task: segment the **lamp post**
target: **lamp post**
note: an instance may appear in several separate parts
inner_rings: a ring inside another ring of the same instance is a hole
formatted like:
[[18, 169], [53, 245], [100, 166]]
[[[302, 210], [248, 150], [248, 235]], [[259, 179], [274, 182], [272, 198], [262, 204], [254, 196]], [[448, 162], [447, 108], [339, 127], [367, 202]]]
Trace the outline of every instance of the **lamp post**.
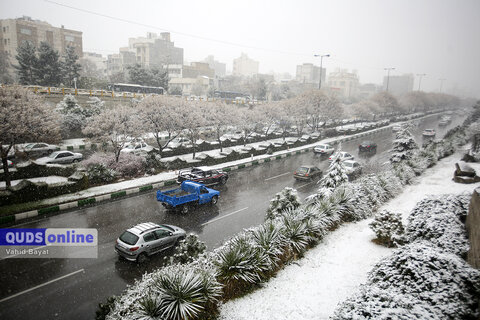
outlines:
[[395, 70], [395, 68], [393, 67], [389, 67], [391, 68], [385, 68], [383, 69], [387, 71], [387, 81], [386, 92], [388, 92], [389, 82], [389, 78], [390, 72], [391, 70]]
[[314, 54], [315, 57], [320, 57], [321, 61], [320, 66], [320, 76], [319, 85], [319, 89], [321, 89], [322, 73], [322, 67], [323, 57], [330, 57], [330, 54], [323, 55], [315, 54]]
[[440, 82], [440, 88], [439, 92], [441, 93], [442, 92], [443, 82], [447, 79], [444, 78], [438, 79]]
[[417, 74], [418, 77], [419, 75], [419, 84], [418, 91], [420, 91], [421, 81], [423, 76], [426, 76], [426, 74]]

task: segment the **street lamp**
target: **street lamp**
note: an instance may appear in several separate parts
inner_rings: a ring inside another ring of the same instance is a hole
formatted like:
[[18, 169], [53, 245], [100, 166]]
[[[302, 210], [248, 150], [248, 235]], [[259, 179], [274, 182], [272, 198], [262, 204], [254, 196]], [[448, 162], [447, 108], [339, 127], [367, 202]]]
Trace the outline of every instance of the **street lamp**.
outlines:
[[330, 57], [330, 54], [323, 55], [315, 54], [314, 54], [315, 57], [320, 57], [321, 61], [320, 66], [320, 76], [319, 85], [319, 89], [321, 89], [322, 73], [322, 67], [323, 57]]
[[391, 68], [385, 68], [383, 69], [387, 71], [387, 81], [386, 92], [388, 92], [389, 82], [389, 78], [390, 72], [391, 70], [395, 70], [395, 68], [393, 67], [389, 67]]
[[419, 84], [418, 91], [420, 91], [420, 87], [422, 78], [424, 76], [426, 76], [426, 74], [418, 74], [416, 75], [420, 77], [419, 80]]
[[444, 78], [438, 79], [440, 82], [440, 88], [439, 92], [441, 93], [442, 92], [443, 82], [447, 79]]

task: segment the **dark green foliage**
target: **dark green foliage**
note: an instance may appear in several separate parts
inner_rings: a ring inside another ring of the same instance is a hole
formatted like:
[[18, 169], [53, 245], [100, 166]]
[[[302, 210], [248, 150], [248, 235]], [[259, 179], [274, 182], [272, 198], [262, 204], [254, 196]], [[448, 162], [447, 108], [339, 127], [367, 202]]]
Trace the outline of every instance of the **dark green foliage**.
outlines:
[[76, 52], [74, 47], [68, 46], [65, 51], [62, 63], [61, 62], [63, 81], [64, 85], [71, 87], [74, 87], [74, 77], [78, 81], [80, 77], [81, 66], [78, 62], [78, 56]]
[[186, 238], [180, 241], [175, 248], [174, 254], [168, 258], [169, 264], [177, 264], [175, 263], [183, 264], [191, 262], [198, 258], [198, 256], [204, 253], [207, 247], [204, 242], [198, 240], [198, 236], [194, 234], [189, 234]]
[[399, 213], [395, 213], [384, 210], [376, 213], [373, 221], [369, 225], [371, 229], [375, 232], [377, 239], [379, 243], [388, 247], [394, 247], [403, 242], [402, 239], [403, 239], [404, 229], [401, 216]]
[[59, 86], [62, 82], [62, 70], [61, 63], [59, 60], [59, 53], [55, 50], [46, 42], [41, 42], [38, 51], [38, 57], [34, 73], [35, 75], [36, 84], [44, 86]]
[[104, 320], [107, 318], [106, 317], [112, 308], [115, 302], [116, 296], [112, 296], [107, 299], [106, 303], [100, 303], [99, 302], [98, 307], [95, 313], [96, 313], [95, 319], [98, 320]]
[[18, 62], [18, 67], [16, 64], [14, 67], [17, 71], [19, 78], [20, 85], [21, 84], [27, 85], [32, 84], [37, 84], [37, 79], [36, 68], [38, 63], [36, 55], [36, 48], [32, 42], [28, 41], [24, 41], [18, 48], [16, 58]]

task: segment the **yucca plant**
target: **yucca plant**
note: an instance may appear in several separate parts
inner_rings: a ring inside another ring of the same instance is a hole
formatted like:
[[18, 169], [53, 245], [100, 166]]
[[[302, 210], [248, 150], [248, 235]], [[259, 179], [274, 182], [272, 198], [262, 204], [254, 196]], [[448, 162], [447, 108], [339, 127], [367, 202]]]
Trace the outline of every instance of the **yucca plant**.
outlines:
[[218, 260], [215, 262], [218, 269], [218, 279], [224, 286], [224, 298], [227, 299], [243, 294], [252, 287], [252, 285], [260, 283], [265, 274], [271, 269], [268, 258], [265, 252], [246, 239], [245, 236], [239, 236], [229, 241], [231, 242], [218, 252]]
[[310, 243], [311, 239], [310, 235], [308, 234], [308, 230], [305, 222], [290, 216], [287, 213], [282, 216], [283, 227], [282, 225], [282, 232], [286, 239], [288, 244], [291, 249], [293, 253], [294, 257], [302, 256], [305, 251]]
[[313, 207], [316, 212], [317, 219], [321, 225], [325, 226], [327, 230], [331, 230], [336, 228], [340, 222], [341, 218], [338, 212], [336, 204], [334, 202], [330, 201], [330, 197], [329, 197], [315, 202], [314, 207]]
[[270, 271], [276, 271], [280, 266], [281, 257], [284, 252], [286, 244], [286, 240], [282, 233], [280, 228], [277, 224], [272, 221], [268, 221], [252, 231], [252, 236], [255, 244], [263, 250], [268, 260], [268, 264], [270, 267]]
[[191, 319], [196, 319], [205, 309], [206, 304], [220, 296], [220, 285], [211, 277], [206, 277], [206, 275], [202, 270], [194, 269], [183, 269], [178, 267], [165, 269], [154, 282], [154, 286], [158, 293], [161, 300], [161, 305], [162, 319], [176, 320]]
[[139, 300], [139, 304], [137, 312], [137, 319], [141, 320], [160, 319], [162, 313], [162, 309], [161, 302], [158, 296], [148, 294]]

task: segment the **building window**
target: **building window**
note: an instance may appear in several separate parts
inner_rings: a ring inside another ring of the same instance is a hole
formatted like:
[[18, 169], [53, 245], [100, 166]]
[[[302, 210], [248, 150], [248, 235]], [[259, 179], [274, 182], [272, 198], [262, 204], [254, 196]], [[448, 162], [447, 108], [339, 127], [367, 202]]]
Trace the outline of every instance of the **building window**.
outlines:
[[3, 31], [5, 34], [6, 30], [6, 27], [3, 27]]
[[20, 30], [21, 33], [27, 35], [31, 35], [32, 33], [32, 31], [30, 29], [22, 28]]
[[75, 38], [73, 36], [67, 35], [65, 37], [66, 42], [67, 41], [74, 42]]
[[10, 45], [10, 39], [7, 39], [8, 45]]

